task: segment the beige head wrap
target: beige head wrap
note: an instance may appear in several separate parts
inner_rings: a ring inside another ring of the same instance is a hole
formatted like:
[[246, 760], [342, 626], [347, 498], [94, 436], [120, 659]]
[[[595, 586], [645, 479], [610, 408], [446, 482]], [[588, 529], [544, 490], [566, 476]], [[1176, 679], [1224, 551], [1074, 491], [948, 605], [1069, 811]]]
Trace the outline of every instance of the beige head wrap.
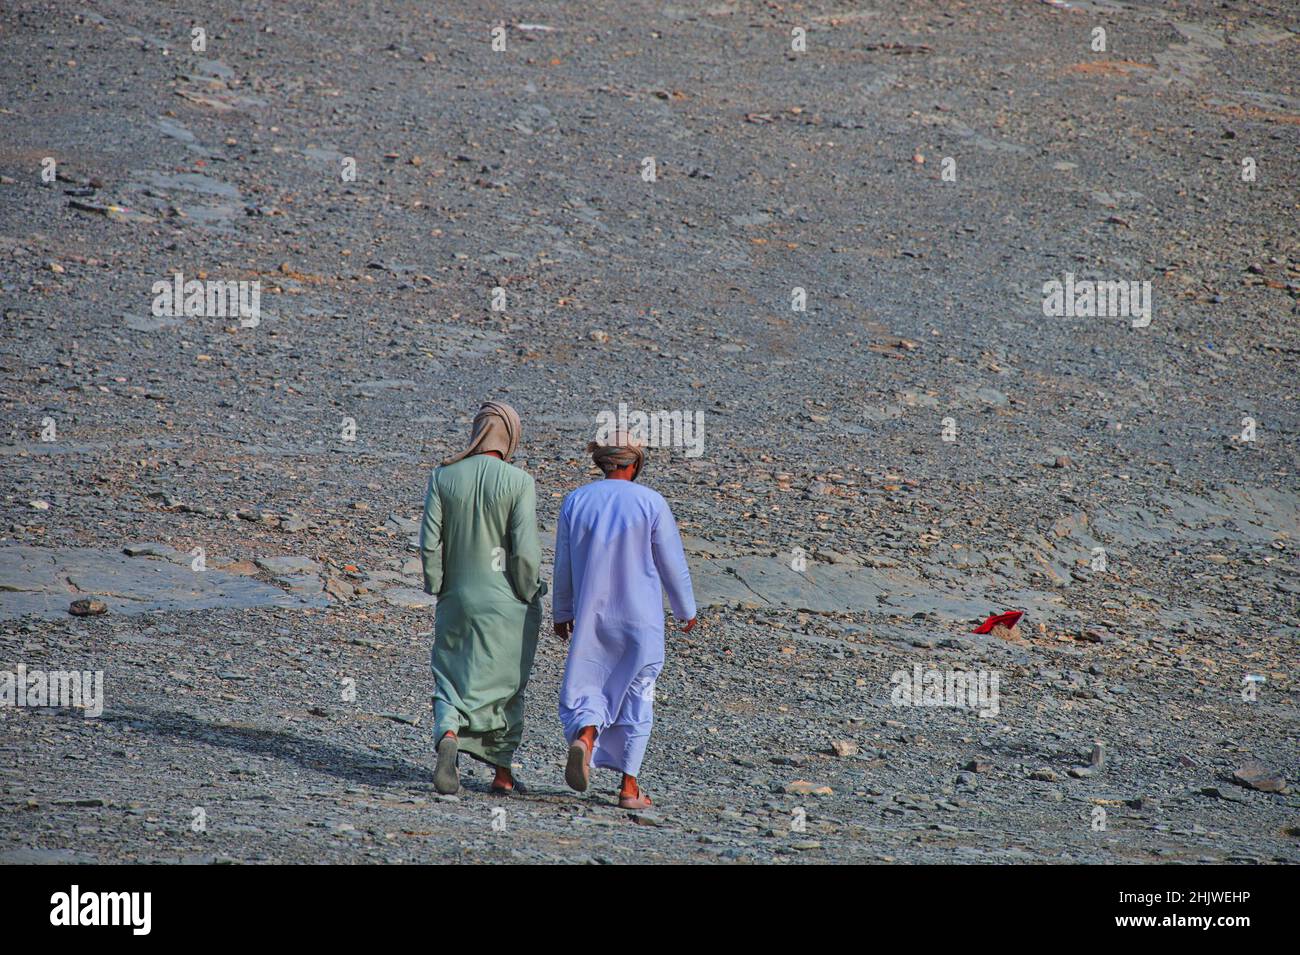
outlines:
[[469, 456], [490, 451], [498, 451], [507, 462], [514, 456], [519, 444], [521, 432], [521, 424], [518, 414], [509, 404], [488, 400], [482, 404], [473, 421], [470, 444], [467, 449], [442, 461], [443, 466], [455, 463]]
[[593, 441], [588, 444], [587, 451], [591, 454], [596, 465], [605, 473], [634, 464], [633, 481], [638, 477], [644, 464], [645, 456], [641, 442], [632, 438], [626, 432], [618, 431], [608, 438], [610, 444], [603, 444]]

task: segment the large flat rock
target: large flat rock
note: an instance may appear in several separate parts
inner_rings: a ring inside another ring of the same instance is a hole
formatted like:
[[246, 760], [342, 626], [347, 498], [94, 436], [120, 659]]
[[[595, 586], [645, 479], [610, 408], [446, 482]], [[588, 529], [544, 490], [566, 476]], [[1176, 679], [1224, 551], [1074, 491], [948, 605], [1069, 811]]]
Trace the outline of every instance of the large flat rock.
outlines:
[[714, 558], [691, 561], [692, 575], [700, 607], [743, 607], [802, 610], [817, 613], [872, 613], [904, 617], [924, 613], [939, 621], [964, 622], [1008, 606], [1057, 615], [1069, 614], [1060, 595], [1021, 587], [1007, 587], [988, 573], [951, 574], [939, 579], [925, 579], [901, 568], [872, 568], [808, 561], [804, 572], [795, 571], [788, 562], [776, 557], [746, 556], [728, 559]]
[[325, 606], [326, 600], [322, 594], [290, 593], [268, 583], [215, 569], [192, 571], [188, 562], [148, 556], [130, 557], [118, 551], [98, 548], [58, 549], [24, 546], [0, 547], [0, 620], [32, 615], [47, 617], [64, 617], [72, 600], [93, 596], [106, 602], [111, 613], [134, 614], [147, 612], [280, 606], [284, 607]]

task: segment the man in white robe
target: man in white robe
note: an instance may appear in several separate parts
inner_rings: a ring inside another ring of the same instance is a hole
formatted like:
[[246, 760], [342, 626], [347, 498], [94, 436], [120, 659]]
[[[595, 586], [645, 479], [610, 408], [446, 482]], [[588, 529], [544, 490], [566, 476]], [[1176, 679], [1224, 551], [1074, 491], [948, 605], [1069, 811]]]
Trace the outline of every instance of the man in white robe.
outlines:
[[606, 477], [569, 493], [562, 506], [557, 527], [553, 613], [556, 634], [572, 639], [559, 699], [559, 713], [569, 746], [565, 781], [578, 792], [588, 789], [591, 766], [617, 769], [624, 775], [619, 794], [619, 807], [638, 810], [652, 804], [636, 782], [652, 728], [654, 685], [664, 661], [664, 590], [684, 633], [696, 625], [696, 608], [687, 564], [675, 520], [662, 495], [635, 482], [644, 461], [644, 451], [621, 434], [613, 436], [611, 445], [590, 444], [587, 448]]

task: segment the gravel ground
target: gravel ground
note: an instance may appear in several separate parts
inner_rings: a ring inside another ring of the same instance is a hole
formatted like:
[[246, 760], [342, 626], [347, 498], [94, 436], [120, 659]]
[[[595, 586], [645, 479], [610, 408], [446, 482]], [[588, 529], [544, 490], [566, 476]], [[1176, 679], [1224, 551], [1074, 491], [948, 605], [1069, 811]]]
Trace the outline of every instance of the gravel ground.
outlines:
[[[0, 862], [1294, 862], [1300, 859], [1296, 654], [1300, 623], [1296, 188], [1300, 11], [1290, 3], [813, 3], [436, 5], [411, 2], [77, 3], [12, 2], [0, 12], [0, 370], [0, 669], [103, 671], [103, 714], [51, 706], [0, 706]], [[560, 499], [595, 474], [581, 452], [602, 412], [627, 407], [703, 416], [703, 445], [653, 448], [644, 479], [668, 498], [683, 530], [702, 608], [700, 629], [671, 637], [643, 779], [657, 806], [633, 816], [616, 809], [608, 772], [582, 797], [565, 790], [555, 702], [566, 649], [545, 627], [518, 770], [531, 794], [492, 798], [486, 769], [468, 765], [459, 797], [433, 792], [429, 657], [433, 616], [417, 580], [413, 535], [429, 467], [462, 441], [479, 400], [507, 399], [525, 419], [519, 464], [536, 476], [547, 555]], [[260, 314], [157, 315], [155, 296], [176, 277], [260, 284]], [[900, 706], [898, 683], [921, 670], [998, 680], [987, 705]], [[1049, 282], [1135, 282], [1132, 314], [1045, 314]], [[986, 614], [1026, 610], [1015, 632], [971, 633]], [[104, 615], [70, 615], [76, 599], [102, 601]]]

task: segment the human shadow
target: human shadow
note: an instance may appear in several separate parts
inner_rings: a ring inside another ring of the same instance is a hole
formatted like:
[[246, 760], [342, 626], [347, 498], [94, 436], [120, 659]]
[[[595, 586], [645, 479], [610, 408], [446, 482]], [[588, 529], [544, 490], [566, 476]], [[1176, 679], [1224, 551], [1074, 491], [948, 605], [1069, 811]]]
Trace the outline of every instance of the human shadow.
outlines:
[[418, 784], [422, 788], [432, 788], [432, 774], [429, 768], [403, 760], [355, 750], [324, 740], [300, 736], [284, 731], [217, 724], [184, 712], [159, 710], [141, 706], [124, 706], [106, 709], [100, 719], [111, 722], [130, 724], [133, 728], [153, 735], [274, 758], [351, 781], [377, 786]]

